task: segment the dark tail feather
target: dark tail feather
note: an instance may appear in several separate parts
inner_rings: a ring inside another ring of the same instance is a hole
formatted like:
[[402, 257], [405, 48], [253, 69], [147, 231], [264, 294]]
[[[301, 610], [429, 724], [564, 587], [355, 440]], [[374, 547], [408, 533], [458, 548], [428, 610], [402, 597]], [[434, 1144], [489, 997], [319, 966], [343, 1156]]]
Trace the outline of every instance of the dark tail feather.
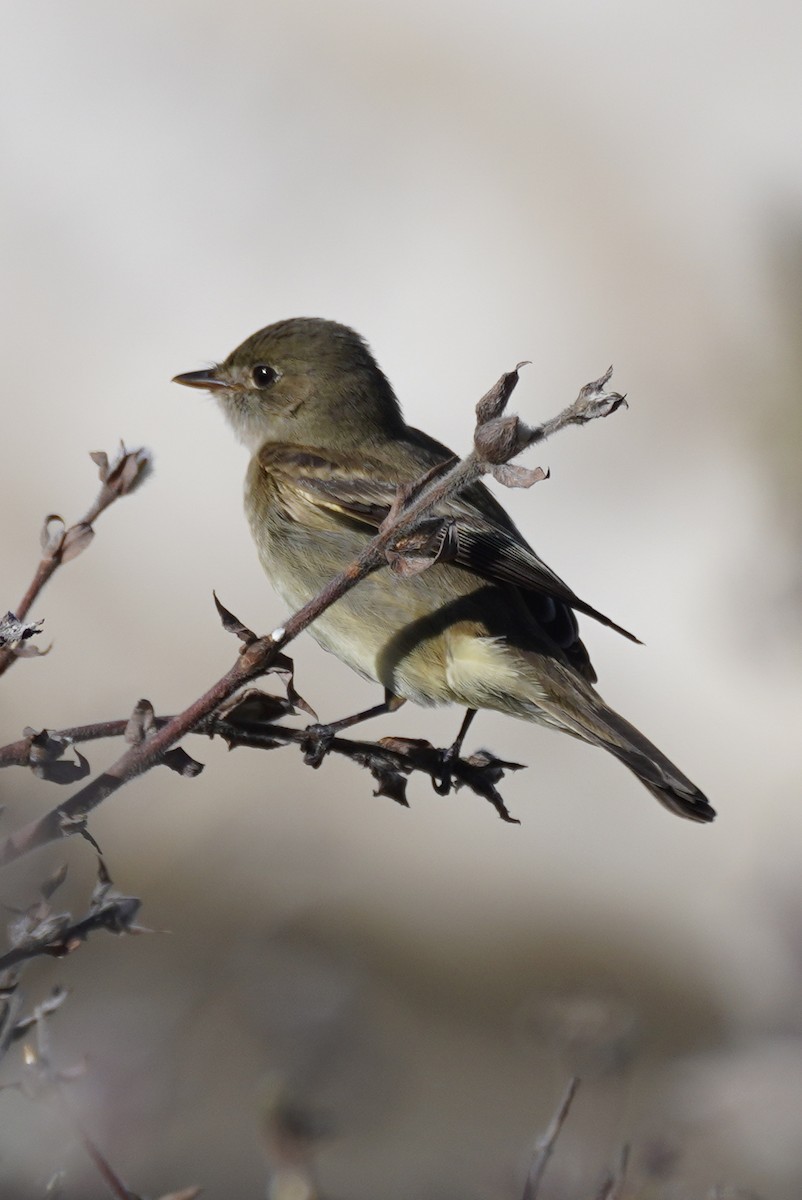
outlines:
[[633, 772], [662, 805], [679, 816], [702, 823], [709, 823], [715, 819], [716, 813], [702, 792], [672, 766], [670, 773], [662, 772], [656, 762], [644, 758], [640, 753], [610, 745], [609, 749]]
[[714, 821], [716, 813], [702, 792], [685, 776], [651, 743], [636, 729], [617, 714], [605, 706], [604, 723], [613, 735], [610, 740], [605, 739], [602, 744], [635, 774], [644, 785], [666, 808], [680, 816], [702, 823]]

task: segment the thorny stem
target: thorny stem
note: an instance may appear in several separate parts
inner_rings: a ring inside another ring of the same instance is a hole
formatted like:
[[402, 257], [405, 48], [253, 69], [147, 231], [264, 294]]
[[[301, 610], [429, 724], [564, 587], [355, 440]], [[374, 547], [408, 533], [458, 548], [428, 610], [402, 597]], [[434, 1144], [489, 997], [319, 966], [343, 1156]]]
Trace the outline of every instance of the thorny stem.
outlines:
[[[452, 460], [428, 475], [422, 486], [414, 485], [377, 534], [354, 561], [326, 584], [319, 594], [292, 615], [271, 635], [248, 642], [235, 663], [218, 681], [186, 709], [148, 737], [127, 749], [113, 765], [43, 817], [29, 823], [0, 843], [0, 867], [7, 864], [47, 844], [85, 831], [87, 815], [121, 786], [160, 762], [166, 751], [191, 732], [245, 684], [270, 671], [279, 657], [279, 652], [334, 603], [374, 571], [387, 563], [387, 552], [402, 536], [411, 534], [435, 507], [451, 498], [489, 472], [503, 460], [498, 455], [493, 464], [483, 461], [475, 450], [461, 460]], [[553, 419], [533, 428], [520, 425], [516, 440], [509, 448], [507, 459], [569, 425], [581, 424], [614, 411], [625, 398], [603, 391], [610, 375], [609, 370], [603, 378], [583, 388], [576, 400]], [[517, 370], [503, 377], [495, 387], [505, 395], [493, 415], [500, 414], [517, 379]]]

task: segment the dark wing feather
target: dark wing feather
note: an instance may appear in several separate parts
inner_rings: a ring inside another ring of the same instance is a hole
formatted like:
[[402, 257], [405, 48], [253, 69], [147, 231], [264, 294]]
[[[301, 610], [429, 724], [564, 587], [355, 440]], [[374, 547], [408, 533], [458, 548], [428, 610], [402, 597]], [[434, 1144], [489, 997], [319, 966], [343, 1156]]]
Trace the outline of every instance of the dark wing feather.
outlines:
[[[529, 547], [502, 507], [482, 484], [475, 484], [434, 511], [433, 515], [452, 521], [456, 537], [448, 560], [491, 582], [503, 582], [520, 587], [535, 619], [564, 651], [577, 669], [591, 681], [596, 680], [587, 653], [579, 638], [573, 609], [589, 616], [635, 642], [639, 639], [578, 597]], [[410, 483], [437, 462], [451, 456], [447, 449], [417, 431], [409, 430], [419, 442], [401, 444], [406, 452], [402, 468], [380, 457], [360, 455], [359, 463], [338, 461], [333, 452], [311, 452], [304, 447], [265, 446], [259, 455], [264, 467], [273, 474], [282, 475], [313, 504], [373, 531], [385, 520], [400, 483]]]

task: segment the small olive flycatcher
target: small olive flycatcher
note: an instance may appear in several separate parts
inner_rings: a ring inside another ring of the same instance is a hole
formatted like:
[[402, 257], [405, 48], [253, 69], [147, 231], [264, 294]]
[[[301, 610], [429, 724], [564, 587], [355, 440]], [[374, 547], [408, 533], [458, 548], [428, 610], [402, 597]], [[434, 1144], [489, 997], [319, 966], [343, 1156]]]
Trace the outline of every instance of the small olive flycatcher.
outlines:
[[[389, 696], [426, 705], [454, 703], [472, 710], [490, 708], [561, 730], [612, 753], [672, 812], [703, 823], [716, 816], [702, 792], [636, 729], [607, 706], [592, 685], [597, 678], [578, 632], [576, 610], [614, 625], [572, 592], [534, 553], [502, 507], [482, 484], [473, 484], [436, 513], [452, 520], [457, 540], [456, 558], [402, 579], [385, 569], [375, 572], [331, 606], [309, 628], [316, 640], [363, 676], [381, 683]], [[328, 320], [300, 318], [281, 321], [253, 334], [216, 367], [176, 376], [176, 382], [209, 390], [252, 455], [246, 478], [245, 509], [264, 570], [284, 601], [294, 610], [302, 606], [359, 554], [387, 515], [399, 485], [410, 483], [453, 455], [445, 446], [405, 423], [393, 390], [362, 339], [352, 329]]]

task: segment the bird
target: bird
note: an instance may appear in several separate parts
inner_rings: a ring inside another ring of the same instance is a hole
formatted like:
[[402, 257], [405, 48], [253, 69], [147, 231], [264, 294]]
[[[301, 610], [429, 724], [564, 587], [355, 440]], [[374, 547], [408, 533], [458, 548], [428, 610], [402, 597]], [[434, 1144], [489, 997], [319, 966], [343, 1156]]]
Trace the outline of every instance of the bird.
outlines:
[[[422, 705], [457, 704], [468, 711], [453, 751], [459, 747], [475, 710], [491, 709], [562, 731], [613, 754], [672, 813], [705, 824], [716, 815], [702, 791], [638, 730], [606, 704], [594, 686], [597, 677], [579, 631], [577, 612], [590, 617], [637, 642], [636, 638], [578, 596], [535, 553], [502, 506], [482, 483], [475, 483], [439, 506], [434, 515], [448, 520], [456, 546], [450, 557], [406, 578], [382, 568], [367, 577], [317, 618], [308, 629], [317, 642], [361, 675], [385, 687], [385, 703], [328, 727], [340, 729], [366, 716], [393, 710], [406, 700]], [[247, 338], [222, 363], [173, 377], [178, 384], [208, 390], [251, 455], [245, 479], [245, 511], [262, 566], [275, 590], [292, 610], [299, 608], [362, 552], [388, 514], [399, 491], [454, 455], [446, 446], [405, 422], [396, 394], [363, 338], [350, 327], [327, 319], [302, 317], [277, 321]]]

